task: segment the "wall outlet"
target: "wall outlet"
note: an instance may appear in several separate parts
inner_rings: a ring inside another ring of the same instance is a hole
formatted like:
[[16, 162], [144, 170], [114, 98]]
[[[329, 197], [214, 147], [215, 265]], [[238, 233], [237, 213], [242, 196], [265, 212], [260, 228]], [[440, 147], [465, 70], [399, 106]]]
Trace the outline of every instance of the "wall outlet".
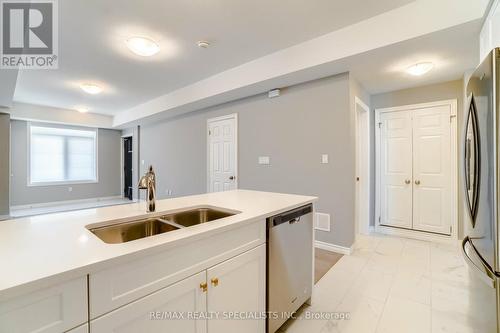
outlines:
[[322, 213], [315, 213], [314, 220], [314, 229], [322, 231], [330, 232], [330, 214]]
[[145, 160], [141, 160], [141, 165], [145, 166], [143, 165], [145, 165]]
[[172, 190], [171, 189], [167, 189], [166, 188], [165, 193], [167, 196], [171, 196], [172, 194]]
[[323, 164], [327, 164], [330, 162], [328, 161], [329, 157], [328, 154], [323, 154], [321, 158], [321, 163]]
[[258, 160], [258, 164], [265, 165], [269, 165], [270, 163], [270, 157], [268, 156], [259, 156]]
[[73, 188], [72, 187], [68, 187], [68, 192], [72, 192], [73, 190]]

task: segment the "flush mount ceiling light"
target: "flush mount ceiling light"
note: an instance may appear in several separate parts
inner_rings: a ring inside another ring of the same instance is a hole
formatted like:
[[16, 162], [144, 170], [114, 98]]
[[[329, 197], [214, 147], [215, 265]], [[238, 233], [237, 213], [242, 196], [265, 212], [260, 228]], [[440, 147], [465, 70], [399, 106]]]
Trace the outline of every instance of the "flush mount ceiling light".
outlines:
[[406, 71], [409, 74], [415, 76], [420, 76], [425, 74], [428, 72], [433, 69], [434, 65], [432, 62], [421, 62], [423, 63], [418, 63], [407, 68]]
[[86, 107], [82, 106], [77, 106], [79, 107], [75, 107], [75, 110], [81, 113], [86, 113], [90, 110]]
[[126, 40], [126, 44], [129, 49], [134, 53], [140, 56], [147, 57], [153, 56], [159, 52], [160, 48], [158, 44], [153, 40], [149, 38], [143, 37], [133, 37]]
[[80, 85], [80, 88], [84, 91], [89, 94], [93, 94], [93, 95], [101, 93], [103, 89], [99, 86], [95, 84], [89, 83], [85, 83]]
[[210, 42], [206, 41], [198, 41], [197, 44], [198, 47], [203, 48], [208, 48], [210, 46]]

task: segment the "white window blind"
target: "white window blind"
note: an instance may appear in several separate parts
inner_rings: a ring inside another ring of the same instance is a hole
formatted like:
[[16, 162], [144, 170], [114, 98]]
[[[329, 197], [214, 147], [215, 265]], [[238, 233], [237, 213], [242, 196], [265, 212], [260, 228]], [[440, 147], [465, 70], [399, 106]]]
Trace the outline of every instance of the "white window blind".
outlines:
[[30, 126], [30, 184], [34, 185], [50, 183], [91, 182], [97, 181], [96, 158], [97, 151], [96, 146], [96, 130], [82, 130], [36, 126]]

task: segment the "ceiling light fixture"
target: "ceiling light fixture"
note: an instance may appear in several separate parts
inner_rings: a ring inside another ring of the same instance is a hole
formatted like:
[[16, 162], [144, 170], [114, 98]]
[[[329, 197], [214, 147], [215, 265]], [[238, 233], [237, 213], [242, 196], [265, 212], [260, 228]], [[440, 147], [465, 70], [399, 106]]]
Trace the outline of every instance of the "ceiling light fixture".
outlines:
[[198, 41], [197, 44], [197, 46], [201, 48], [205, 48], [205, 49], [209, 47], [210, 45], [211, 44], [207, 41]]
[[86, 107], [80, 106], [78, 107], [76, 107], [75, 110], [81, 113], [86, 113], [90, 110]]
[[80, 85], [80, 88], [84, 91], [89, 94], [93, 94], [93, 95], [101, 93], [103, 89], [99, 86], [95, 84], [89, 83], [85, 83]]
[[433, 69], [434, 65], [432, 62], [421, 62], [423, 63], [418, 63], [407, 68], [406, 71], [409, 74], [415, 76], [420, 76], [425, 74], [428, 72]]
[[129, 49], [134, 53], [140, 56], [147, 57], [152, 56], [158, 53], [160, 49], [159, 45], [153, 40], [149, 38], [143, 37], [133, 37], [126, 40], [126, 44]]

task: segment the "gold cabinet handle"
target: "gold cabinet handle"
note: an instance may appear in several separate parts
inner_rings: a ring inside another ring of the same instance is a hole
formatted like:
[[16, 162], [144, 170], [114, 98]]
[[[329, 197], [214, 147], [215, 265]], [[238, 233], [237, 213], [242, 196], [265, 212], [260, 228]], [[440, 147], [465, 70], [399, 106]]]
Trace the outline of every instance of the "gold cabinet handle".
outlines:
[[202, 291], [203, 292], [207, 292], [208, 286], [206, 282], [202, 283], [200, 283], [200, 288]]
[[415, 183], [416, 185], [420, 185], [421, 182], [418, 180], [416, 180]]
[[411, 183], [412, 182], [408, 179], [406, 179], [405, 181], [405, 185], [406, 183], [407, 185]]
[[219, 283], [219, 279], [217, 278], [213, 278], [212, 277], [211, 282], [214, 287], [217, 287]]

